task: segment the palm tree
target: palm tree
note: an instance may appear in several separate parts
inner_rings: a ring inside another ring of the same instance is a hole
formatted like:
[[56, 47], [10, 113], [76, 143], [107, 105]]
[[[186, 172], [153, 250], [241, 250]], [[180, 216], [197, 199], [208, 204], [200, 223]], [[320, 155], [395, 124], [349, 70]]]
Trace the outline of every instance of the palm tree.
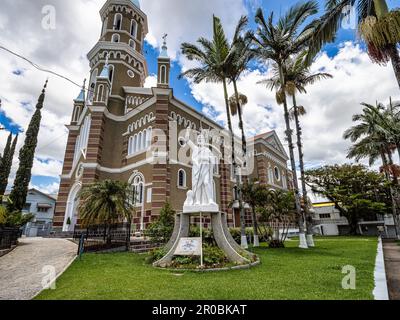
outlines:
[[380, 116], [382, 127], [386, 130], [388, 139], [395, 145], [400, 158], [400, 102], [394, 102], [390, 98], [390, 102], [383, 114], [378, 113]]
[[[317, 13], [318, 9], [318, 4], [314, 1], [308, 1], [304, 3], [297, 4], [290, 8], [288, 12], [274, 24], [274, 17], [272, 12], [267, 20], [265, 19], [261, 7], [256, 14], [256, 22], [258, 25], [257, 32], [253, 37], [253, 41], [256, 47], [255, 52], [259, 59], [266, 61], [272, 61], [276, 64], [279, 71], [279, 80], [282, 85], [282, 89], [286, 87], [287, 80], [285, 76], [285, 71], [284, 69], [288, 59], [293, 55], [297, 54], [305, 49], [309, 40], [312, 29], [312, 25], [308, 25], [298, 31], [307, 18]], [[301, 242], [299, 247], [307, 248], [304, 231], [304, 220], [302, 215], [294, 154], [294, 146], [292, 138], [292, 130], [290, 126], [290, 117], [285, 90], [279, 90], [277, 93], [278, 100], [282, 102], [284, 109], [284, 115], [286, 126], [286, 135], [289, 146], [289, 152], [293, 177], [293, 182], [296, 204], [296, 211], [298, 218]]]
[[[266, 85], [268, 89], [281, 91], [292, 97], [293, 103], [293, 108], [291, 109], [290, 116], [295, 121], [299, 159], [299, 166], [300, 168], [302, 193], [304, 204], [304, 209], [306, 216], [307, 224], [307, 240], [309, 246], [314, 246], [314, 242], [312, 238], [312, 216], [308, 209], [308, 194], [305, 179], [304, 157], [302, 139], [302, 132], [299, 117], [306, 114], [306, 109], [302, 106], [297, 106], [296, 93], [306, 94], [307, 92], [306, 87], [324, 79], [332, 78], [332, 75], [323, 72], [311, 73], [310, 66], [305, 59], [307, 52], [305, 51], [293, 58], [288, 59], [284, 68], [285, 77], [287, 81], [285, 87], [282, 86], [280, 82], [279, 69], [275, 63], [273, 65], [273, 72], [274, 76], [270, 79], [259, 82]], [[281, 103], [280, 99], [278, 99], [277, 103]]]
[[386, 0], [326, 0], [325, 14], [315, 21], [314, 26], [314, 33], [309, 53], [309, 59], [313, 59], [314, 55], [319, 52], [324, 44], [334, 41], [345, 9], [356, 4], [358, 29], [361, 36], [366, 43], [368, 48], [368, 53], [374, 63], [385, 64], [391, 60], [395, 75], [400, 88], [400, 56], [396, 46], [400, 41], [400, 9], [389, 11]]
[[365, 103], [361, 103], [364, 107], [362, 114], [357, 114], [353, 116], [353, 121], [359, 123], [345, 131], [343, 137], [354, 143], [352, 147], [350, 147], [347, 158], [351, 159], [354, 158], [357, 162], [365, 158], [369, 158], [369, 165], [372, 165], [380, 158], [382, 162], [382, 168], [388, 181], [390, 182], [390, 190], [392, 202], [392, 209], [393, 215], [396, 225], [396, 231], [399, 238], [400, 236], [400, 224], [397, 207], [398, 193], [397, 191], [399, 182], [397, 176], [395, 175], [391, 178], [389, 168], [393, 168], [393, 158], [392, 160], [393, 145], [387, 138], [386, 134], [387, 132], [382, 121], [382, 115], [385, 111], [385, 107], [380, 103], [375, 106]]
[[252, 41], [252, 32], [247, 32], [244, 36], [240, 36], [248, 22], [247, 18], [239, 21], [232, 43], [232, 49], [233, 53], [229, 62], [229, 79], [233, 84], [234, 92], [233, 96], [229, 99], [232, 115], [238, 114], [239, 120], [239, 126], [242, 136], [242, 146], [243, 156], [245, 157], [247, 153], [247, 143], [245, 135], [243, 119], [243, 107], [248, 101], [247, 97], [238, 91], [237, 82], [244, 71], [247, 69], [250, 62], [254, 57], [254, 52], [250, 48]]
[[80, 216], [83, 226], [89, 226], [99, 224], [104, 224], [108, 226], [112, 224], [126, 220], [130, 223], [133, 210], [132, 202], [130, 199], [132, 193], [130, 188], [127, 183], [109, 180], [103, 180], [105, 181], [98, 182], [83, 188], [79, 195], [80, 200], [79, 209]]
[[[219, 18], [213, 16], [213, 38], [211, 41], [202, 37], [197, 40], [199, 46], [194, 44], [184, 43], [181, 46], [182, 53], [190, 60], [194, 60], [200, 63], [200, 67], [193, 68], [186, 71], [181, 74], [179, 78], [186, 77], [193, 79], [194, 83], [200, 83], [204, 81], [209, 82], [223, 83], [224, 99], [225, 103], [228, 127], [231, 138], [231, 147], [232, 165], [235, 171], [236, 185], [240, 187], [240, 180], [237, 171], [237, 165], [235, 151], [235, 142], [229, 107], [229, 100], [227, 88], [227, 83], [231, 74], [232, 62], [235, 55], [235, 39], [230, 45], [228, 41]], [[243, 248], [248, 248], [245, 230], [245, 225], [244, 206], [243, 208], [241, 197], [239, 191], [239, 200], [241, 227], [241, 244]], [[241, 17], [235, 31], [235, 35], [240, 35], [241, 31], [245, 25], [247, 17]], [[235, 36], [236, 40], [239, 37]]]

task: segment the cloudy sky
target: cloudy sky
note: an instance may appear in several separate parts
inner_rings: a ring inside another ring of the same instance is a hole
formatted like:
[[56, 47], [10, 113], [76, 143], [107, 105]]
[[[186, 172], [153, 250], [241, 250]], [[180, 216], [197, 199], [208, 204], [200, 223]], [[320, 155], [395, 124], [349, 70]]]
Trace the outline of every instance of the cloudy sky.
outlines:
[[[309, 88], [308, 94], [298, 97], [299, 103], [307, 108], [308, 114], [302, 118], [304, 136], [306, 164], [308, 168], [328, 164], [349, 162], [346, 158], [347, 142], [342, 139], [343, 131], [351, 125], [351, 116], [361, 110], [360, 102], [374, 103], [378, 101], [387, 102], [389, 98], [400, 99], [400, 92], [397, 86], [391, 65], [385, 67], [372, 64], [357, 37], [355, 30], [341, 30], [336, 43], [325, 48], [313, 65], [313, 70], [325, 70], [335, 77], [319, 83]], [[86, 54], [95, 44], [100, 34], [101, 24], [98, 12], [105, 0], [2, 0], [0, 15], [0, 45], [21, 54], [43, 67], [57, 72], [80, 84], [88, 76], [89, 68]], [[210, 37], [212, 30], [212, 13], [222, 18], [227, 34], [231, 34], [239, 17], [244, 14], [250, 17], [250, 27], [254, 27], [254, 12], [260, 6], [267, 12], [273, 11], [278, 15], [286, 11], [296, 0], [212, 0], [205, 5], [204, 0], [141, 0], [141, 8], [148, 15], [149, 29], [145, 48], [150, 74], [147, 86], [154, 84], [154, 74], [156, 70], [156, 59], [162, 35], [168, 33], [169, 53], [173, 59], [172, 84], [176, 96], [208, 115], [212, 115], [223, 124], [225, 120], [223, 97], [220, 84], [206, 84], [194, 85], [184, 80], [177, 80], [177, 74], [191, 65], [178, 53], [181, 42], [193, 42], [200, 36]], [[8, 132], [20, 133], [18, 148], [22, 145], [26, 128], [29, 122], [42, 86], [48, 76], [49, 81], [38, 145], [33, 171], [32, 186], [49, 193], [57, 193], [68, 131], [64, 125], [70, 122], [73, 100], [79, 94], [79, 88], [66, 81], [39, 71], [24, 61], [0, 49], [0, 96], [2, 103], [0, 122], [7, 129], [0, 131], [0, 152], [3, 150]], [[261, 67], [247, 71], [239, 81], [239, 90], [249, 98], [244, 117], [246, 130], [249, 135], [276, 129], [283, 141], [284, 126], [282, 108], [275, 103], [274, 94], [256, 83], [269, 76], [267, 68]], [[42, 26], [42, 21], [48, 5], [54, 6], [56, 15], [55, 29], [45, 30]], [[18, 163], [16, 155], [9, 183], [12, 184]], [[389, 7], [394, 7], [397, 0], [388, 0]], [[325, 1], [320, 0], [321, 9]]]

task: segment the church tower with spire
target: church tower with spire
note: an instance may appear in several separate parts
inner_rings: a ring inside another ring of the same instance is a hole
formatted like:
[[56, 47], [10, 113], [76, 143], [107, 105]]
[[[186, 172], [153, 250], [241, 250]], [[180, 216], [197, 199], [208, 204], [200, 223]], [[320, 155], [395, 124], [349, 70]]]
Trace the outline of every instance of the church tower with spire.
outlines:
[[[180, 144], [178, 138], [185, 129], [222, 131], [223, 127], [175, 97], [171, 85], [171, 60], [168, 53], [167, 42], [167, 35], [164, 36], [157, 61], [157, 85], [152, 88], [145, 88], [144, 84], [148, 74], [146, 59], [143, 54], [144, 39], [148, 31], [147, 16], [140, 8], [139, 0], [107, 0], [100, 10], [102, 25], [99, 40], [87, 55], [90, 68], [89, 81], [85, 83], [77, 97], [71, 104], [71, 120], [67, 127], [69, 131], [53, 225], [56, 231], [71, 232], [81, 223], [79, 213], [80, 190], [86, 186], [102, 180], [115, 180], [127, 182], [132, 188], [131, 202], [136, 206], [132, 230], [140, 232], [146, 229], [150, 223], [156, 219], [165, 203], [169, 202], [177, 212], [182, 210], [187, 193], [191, 188], [191, 165], [179, 160], [178, 154], [185, 154], [185, 146]], [[214, 193], [215, 201], [220, 204], [222, 209], [228, 211], [228, 223], [234, 227], [236, 213], [230, 207], [234, 186], [228, 170], [216, 167], [214, 174]], [[281, 177], [288, 177], [286, 165], [287, 157], [283, 148], [277, 148], [268, 160], [260, 157], [260, 163], [269, 163], [275, 169], [275, 181], [269, 181], [272, 186], [285, 188], [287, 181]], [[273, 133], [261, 137], [259, 141], [268, 139], [277, 139]], [[275, 164], [271, 164], [270, 159], [274, 159]], [[269, 174], [269, 180], [274, 178]]]

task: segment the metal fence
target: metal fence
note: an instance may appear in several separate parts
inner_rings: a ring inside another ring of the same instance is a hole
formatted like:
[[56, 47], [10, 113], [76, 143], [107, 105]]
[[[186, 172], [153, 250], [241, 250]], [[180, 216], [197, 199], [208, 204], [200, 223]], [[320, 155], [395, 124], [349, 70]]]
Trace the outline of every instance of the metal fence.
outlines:
[[18, 238], [22, 236], [22, 231], [18, 228], [14, 228], [0, 227], [0, 250], [10, 249], [11, 247], [12, 246], [17, 244], [17, 242]]
[[78, 250], [78, 254], [82, 252], [98, 252], [119, 249], [129, 250], [131, 225], [127, 223], [119, 223], [121, 224], [103, 225], [98, 225], [85, 228], [78, 226], [75, 227], [74, 231], [73, 240], [81, 244]]

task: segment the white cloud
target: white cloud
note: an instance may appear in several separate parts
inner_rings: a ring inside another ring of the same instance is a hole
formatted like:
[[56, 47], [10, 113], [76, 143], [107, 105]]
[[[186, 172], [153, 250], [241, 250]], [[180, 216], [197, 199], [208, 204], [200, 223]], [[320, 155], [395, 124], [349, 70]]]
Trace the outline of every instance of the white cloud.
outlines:
[[33, 185], [32, 183], [29, 187], [29, 188], [33, 188], [38, 190], [46, 194], [54, 195], [58, 194], [59, 187], [59, 183], [54, 183], [56, 182], [49, 184]]
[[168, 44], [169, 52], [172, 58], [176, 60], [182, 42], [194, 42], [201, 36], [209, 37], [212, 33], [212, 18], [213, 14], [221, 18], [226, 30], [233, 33], [235, 26], [241, 15], [248, 13], [242, 1], [238, 0], [234, 1], [230, 0], [215, 0], [210, 3], [200, 0], [170, 0], [166, 1], [152, 0], [143, 0], [141, 3], [141, 9], [148, 15], [149, 25], [149, 33], [146, 40], [153, 46], [156, 47], [160, 45], [162, 37], [166, 32], [168, 35]]

